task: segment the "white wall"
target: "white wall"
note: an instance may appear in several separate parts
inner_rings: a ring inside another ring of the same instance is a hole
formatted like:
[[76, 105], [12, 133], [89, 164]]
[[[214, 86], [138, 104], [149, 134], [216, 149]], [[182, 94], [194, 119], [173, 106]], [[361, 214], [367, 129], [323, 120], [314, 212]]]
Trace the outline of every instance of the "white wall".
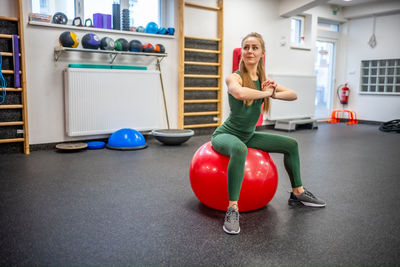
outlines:
[[[291, 49], [288, 44], [290, 33], [290, 19], [279, 17], [279, 0], [225, 0], [224, 5], [224, 77], [232, 72], [232, 53], [234, 48], [240, 47], [241, 38], [250, 32], [255, 31], [263, 35], [267, 46], [266, 63], [266, 73], [285, 74], [314, 75], [314, 44], [317, 32], [316, 25], [318, 16], [313, 12], [309, 12], [312, 16], [311, 50], [301, 50]], [[61, 71], [70, 61], [67, 57], [63, 57], [59, 62], [55, 63], [53, 57], [54, 46], [58, 45], [58, 36], [64, 30], [58, 29], [25, 25], [29, 128], [30, 144], [61, 142], [75, 139], [65, 136], [63, 88]], [[376, 96], [358, 95], [359, 79], [359, 64], [362, 59], [391, 58], [400, 58], [399, 37], [400, 14], [395, 15], [377, 17], [377, 29], [376, 33], [378, 45], [375, 49], [370, 49], [367, 44], [372, 28], [372, 18], [355, 19], [344, 24], [343, 40], [338, 45], [337, 65], [336, 74], [338, 79], [337, 83], [347, 81], [352, 89], [350, 99], [349, 108], [356, 111], [360, 119], [368, 120], [385, 121], [400, 117], [400, 96]], [[167, 47], [168, 57], [162, 62], [164, 82], [171, 127], [177, 127], [178, 116], [178, 38], [166, 39], [138, 36], [143, 42], [162, 43]], [[0, 5], [0, 15], [15, 16], [14, 0], [1, 0]], [[109, 36], [115, 39], [122, 37], [130, 40], [136, 37], [119, 34], [98, 33], [99, 36]], [[85, 56], [82, 60], [75, 55], [70, 55], [74, 62], [92, 63], [92, 58]], [[229, 112], [226, 89], [224, 84], [224, 120]], [[30, 6], [30, 0], [24, 0], [24, 19], [26, 24]], [[202, 18], [194, 18], [191, 23], [201, 29], [205, 22]], [[178, 32], [178, 19], [175, 15], [176, 37]], [[177, 5], [179, 1], [175, 0], [175, 14], [178, 14]], [[83, 36], [84, 32], [77, 29], [78, 36]], [[287, 41], [287, 45], [281, 46], [282, 39]]]
[[[16, 5], [17, 1], [11, 0], [1, 0], [0, 3], [0, 16], [9, 16], [13, 17], [17, 16], [17, 7]], [[15, 5], [14, 3], [15, 1]]]
[[[336, 56], [335, 77], [333, 97], [333, 109], [339, 109], [343, 108], [336, 96], [336, 90], [338, 86], [347, 82], [351, 90], [347, 108], [356, 112], [359, 119], [373, 121], [388, 121], [394, 119], [400, 118], [400, 96], [363, 95], [359, 94], [360, 86], [360, 68], [361, 60], [376, 59], [385, 59], [400, 58], [400, 51], [399, 47], [400, 37], [400, 16], [399, 11], [400, 5], [399, 1], [384, 1], [378, 4], [369, 3], [358, 8], [339, 9], [336, 15], [333, 16], [332, 7], [328, 5], [321, 6], [310, 9], [306, 13], [311, 14], [316, 18], [322, 18], [329, 21], [341, 22], [341, 32], [339, 38], [330, 33], [331, 37], [325, 36], [336, 41]], [[372, 34], [372, 30], [373, 14], [380, 13], [376, 18], [376, 35], [379, 44], [373, 49], [368, 46], [368, 41]], [[346, 17], [357, 17], [362, 14], [363, 18], [354, 18], [347, 21]], [[394, 12], [398, 14], [390, 15], [383, 15], [382, 15]]]
[[346, 74], [345, 79], [352, 91], [349, 100], [349, 108], [357, 112], [358, 118], [363, 120], [382, 121], [387, 121], [400, 118], [400, 95], [394, 96], [384, 95], [362, 95], [358, 93], [360, 89], [360, 68], [361, 60], [382, 59], [389, 59], [400, 58], [400, 14], [393, 15], [381, 16], [376, 17], [376, 32], [377, 46], [372, 49], [367, 44], [372, 34], [373, 17], [351, 20], [347, 23], [347, 34], [343, 36], [346, 43], [346, 50], [344, 51]]
[[[267, 74], [283, 74], [314, 75], [314, 46], [309, 50], [304, 50], [292, 49], [289, 47], [290, 35], [290, 19], [279, 17], [279, 0], [273, 0], [268, 1], [262, 0], [243, 1], [239, 0], [230, 0], [224, 2], [225, 8], [224, 29], [225, 27], [224, 50], [224, 73], [225, 77], [232, 72], [232, 55], [234, 48], [240, 47], [241, 39], [251, 32], [257, 32], [262, 35], [266, 44], [266, 70]], [[224, 86], [224, 96], [223, 100], [224, 110], [224, 120], [229, 114], [229, 108], [227, 99], [226, 86]], [[286, 45], [281, 46], [281, 40], [286, 40]], [[317, 22], [313, 20], [314, 25]]]

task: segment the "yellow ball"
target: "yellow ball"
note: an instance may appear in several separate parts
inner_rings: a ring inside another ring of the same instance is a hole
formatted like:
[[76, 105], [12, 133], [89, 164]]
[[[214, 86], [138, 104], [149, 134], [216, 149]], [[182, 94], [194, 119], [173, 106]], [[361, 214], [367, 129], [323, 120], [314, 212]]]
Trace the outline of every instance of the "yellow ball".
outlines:
[[75, 48], [79, 45], [79, 41], [77, 36], [74, 32], [66, 31], [60, 35], [59, 40], [60, 45], [64, 47], [70, 47]]

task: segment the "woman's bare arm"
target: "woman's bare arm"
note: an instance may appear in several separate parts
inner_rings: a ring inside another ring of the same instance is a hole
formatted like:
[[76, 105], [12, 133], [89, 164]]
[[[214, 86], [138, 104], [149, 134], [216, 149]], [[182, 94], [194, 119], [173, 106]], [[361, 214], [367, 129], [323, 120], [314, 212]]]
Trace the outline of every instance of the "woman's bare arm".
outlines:
[[292, 90], [288, 88], [276, 83], [272, 80], [271, 79], [267, 79], [262, 85], [263, 90], [265, 90], [268, 88], [276, 88], [271, 96], [272, 98], [277, 99], [289, 101], [296, 100], [297, 98], [297, 93]]
[[251, 88], [245, 87], [242, 86], [242, 81], [241, 76], [235, 73], [231, 73], [226, 79], [226, 83], [228, 88], [228, 92], [234, 97], [239, 100], [250, 100], [261, 99], [266, 97], [270, 97], [273, 93], [273, 91], [274, 91], [272, 87], [266, 90], [258, 91], [260, 90], [255, 90]]

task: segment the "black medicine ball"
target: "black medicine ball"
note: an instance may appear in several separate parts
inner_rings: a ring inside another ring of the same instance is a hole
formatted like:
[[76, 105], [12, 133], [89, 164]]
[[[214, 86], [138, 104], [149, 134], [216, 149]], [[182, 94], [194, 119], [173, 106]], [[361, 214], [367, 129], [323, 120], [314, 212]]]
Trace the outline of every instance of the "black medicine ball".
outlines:
[[129, 51], [129, 43], [126, 39], [122, 38], [120, 38], [115, 41], [115, 50], [120, 51]]
[[132, 52], [141, 52], [143, 51], [142, 44], [139, 40], [132, 40], [131, 42], [130, 40], [129, 46], [129, 50]]
[[109, 37], [105, 37], [101, 39], [100, 44], [100, 49], [105, 50], [114, 50], [115, 46], [115, 43], [113, 39]]
[[156, 44], [154, 51], [154, 52], [159, 53], [165, 53], [165, 51], [166, 51], [164, 46], [161, 44]]
[[152, 44], [148, 43], [144, 43], [146, 44], [143, 44], [142, 49], [143, 47], [143, 52], [152, 53], [154, 52], [154, 48]]
[[75, 48], [77, 47], [79, 43], [77, 35], [74, 32], [66, 31], [59, 36], [59, 42], [61, 46], [66, 47], [70, 47]]
[[100, 41], [98, 36], [96, 34], [92, 33], [87, 33], [89, 34], [85, 34], [82, 39], [82, 46], [87, 49], [98, 49], [100, 45]]

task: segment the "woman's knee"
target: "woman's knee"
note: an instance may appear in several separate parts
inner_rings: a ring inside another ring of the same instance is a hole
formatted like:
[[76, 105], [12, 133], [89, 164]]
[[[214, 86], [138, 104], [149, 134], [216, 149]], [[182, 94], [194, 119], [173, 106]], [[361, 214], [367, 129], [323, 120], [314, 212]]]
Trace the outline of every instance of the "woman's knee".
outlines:
[[243, 143], [236, 143], [231, 147], [231, 151], [230, 151], [231, 156], [238, 155], [242, 156], [246, 156], [247, 154], [247, 146]]
[[298, 143], [296, 139], [292, 138], [288, 138], [287, 143], [286, 143], [288, 151], [298, 151]]

